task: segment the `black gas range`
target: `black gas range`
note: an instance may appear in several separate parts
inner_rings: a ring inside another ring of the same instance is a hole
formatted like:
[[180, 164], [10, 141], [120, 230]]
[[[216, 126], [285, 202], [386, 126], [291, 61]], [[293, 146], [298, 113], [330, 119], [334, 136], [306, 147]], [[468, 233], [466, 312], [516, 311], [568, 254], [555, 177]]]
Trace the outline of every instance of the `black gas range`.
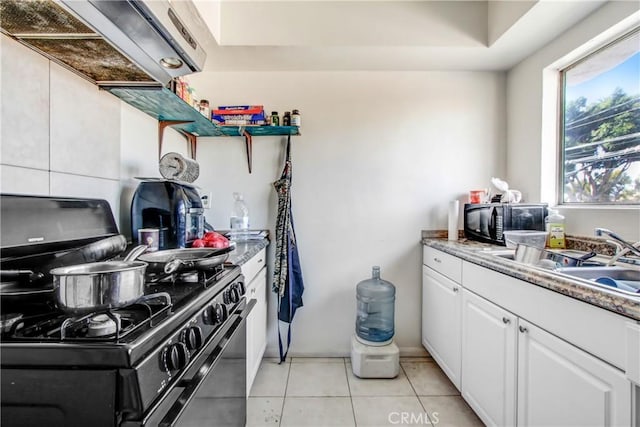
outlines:
[[[113, 238], [114, 226], [96, 228], [96, 223], [107, 224], [114, 220], [106, 202], [87, 199], [10, 197], [2, 197], [2, 234], [10, 222], [24, 222], [5, 203], [49, 205], [50, 209], [41, 208], [40, 214], [28, 214], [31, 220], [43, 216], [49, 227], [57, 227], [61, 236], [72, 234], [63, 224], [73, 225], [73, 238], [50, 241], [46, 239], [15, 246], [15, 236], [2, 236], [2, 269], [4, 273], [2, 288], [2, 334], [0, 342], [1, 384], [1, 425], [6, 426], [95, 426], [244, 425], [246, 404], [246, 339], [245, 320], [253, 305], [246, 302], [243, 277], [238, 266], [222, 264], [209, 271], [188, 272], [147, 282], [142, 298], [130, 305], [82, 315], [70, 315], [56, 307], [52, 284], [46, 270], [59, 259], [69, 259], [76, 249], [96, 246], [90, 242]], [[92, 215], [98, 219], [78, 228], [78, 221], [59, 218], [69, 215]], [[28, 234], [33, 235], [35, 225], [30, 225]]]

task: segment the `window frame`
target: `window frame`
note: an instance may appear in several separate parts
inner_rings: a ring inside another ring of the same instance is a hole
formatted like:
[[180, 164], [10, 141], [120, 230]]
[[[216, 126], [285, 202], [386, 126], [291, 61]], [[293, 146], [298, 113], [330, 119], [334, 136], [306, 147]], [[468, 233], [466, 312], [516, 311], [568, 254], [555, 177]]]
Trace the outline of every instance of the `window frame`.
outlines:
[[566, 72], [585, 62], [592, 57], [606, 50], [612, 46], [630, 37], [640, 34], [640, 26], [636, 26], [628, 29], [615, 37], [600, 45], [585, 52], [576, 59], [570, 62], [558, 69], [558, 91], [556, 144], [557, 149], [556, 152], [557, 159], [556, 163], [556, 186], [555, 190], [556, 196], [555, 204], [564, 208], [579, 208], [583, 207], [594, 208], [608, 208], [612, 209], [625, 208], [638, 208], [640, 205], [640, 201], [631, 203], [619, 203], [567, 202], [564, 201], [565, 181], [564, 173], [565, 159], [565, 137], [564, 132], [565, 126], [566, 76]]

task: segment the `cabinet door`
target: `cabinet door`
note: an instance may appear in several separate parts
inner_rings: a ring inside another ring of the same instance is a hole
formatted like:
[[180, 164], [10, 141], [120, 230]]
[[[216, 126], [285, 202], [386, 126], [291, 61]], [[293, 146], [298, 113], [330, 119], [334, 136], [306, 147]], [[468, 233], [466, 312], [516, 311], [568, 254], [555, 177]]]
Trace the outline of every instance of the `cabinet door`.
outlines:
[[455, 282], [423, 265], [422, 320], [422, 340], [423, 344], [455, 386], [460, 390], [461, 348], [461, 286]]
[[255, 277], [253, 281], [247, 286], [247, 300], [256, 299], [256, 305], [250, 314], [247, 319], [247, 393], [248, 395], [258, 370], [266, 347], [267, 326], [267, 269], [263, 268]]
[[572, 345], [525, 321], [519, 319], [518, 348], [518, 426], [631, 426], [631, 385], [622, 372]]
[[515, 426], [516, 416], [516, 367], [517, 319], [515, 315], [480, 297], [465, 289], [463, 289], [462, 305], [462, 395], [487, 426]]

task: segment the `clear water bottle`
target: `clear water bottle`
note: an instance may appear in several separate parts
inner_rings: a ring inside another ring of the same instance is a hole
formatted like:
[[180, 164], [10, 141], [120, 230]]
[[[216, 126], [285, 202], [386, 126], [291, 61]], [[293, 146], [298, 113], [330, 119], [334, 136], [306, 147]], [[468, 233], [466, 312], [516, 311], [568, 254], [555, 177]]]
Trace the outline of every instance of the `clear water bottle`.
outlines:
[[249, 211], [244, 201], [242, 193], [234, 192], [233, 195], [235, 201], [233, 207], [230, 217], [230, 236], [232, 240], [241, 241], [248, 235], [249, 227]]
[[385, 345], [390, 343], [394, 334], [394, 318], [395, 286], [391, 283], [380, 278], [380, 267], [374, 266], [372, 269], [372, 278], [364, 280], [357, 284], [357, 304], [356, 337], [365, 344], [372, 345]]

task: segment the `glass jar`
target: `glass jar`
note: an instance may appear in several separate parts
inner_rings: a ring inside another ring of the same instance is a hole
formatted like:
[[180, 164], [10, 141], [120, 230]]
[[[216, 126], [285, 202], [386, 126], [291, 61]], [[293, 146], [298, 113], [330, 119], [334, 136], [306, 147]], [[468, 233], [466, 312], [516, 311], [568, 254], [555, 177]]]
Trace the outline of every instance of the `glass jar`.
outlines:
[[284, 113], [283, 120], [283, 126], [291, 126], [291, 118], [290, 111], [289, 113], [288, 111]]
[[199, 111], [201, 114], [209, 119], [211, 118], [210, 115], [210, 110], [209, 101], [205, 99], [201, 99], [199, 103]]
[[291, 121], [291, 125], [300, 127], [301, 125], [301, 117], [299, 111], [300, 110], [295, 109], [293, 111], [292, 109]]
[[272, 111], [270, 117], [271, 121], [270, 125], [273, 126], [279, 126], [280, 124], [279, 116], [277, 111]]

